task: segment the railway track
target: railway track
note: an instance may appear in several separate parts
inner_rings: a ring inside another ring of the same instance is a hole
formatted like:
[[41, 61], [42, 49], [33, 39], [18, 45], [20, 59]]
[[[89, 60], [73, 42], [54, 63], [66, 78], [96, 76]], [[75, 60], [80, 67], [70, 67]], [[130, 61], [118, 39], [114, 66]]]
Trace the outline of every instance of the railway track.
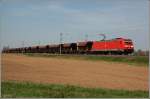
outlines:
[[[112, 57], [116, 58], [114, 57], [119, 58], [124, 58], [122, 57], [128, 58], [132, 58], [133, 56], [133, 58], [138, 56], [136, 55], [107, 55], [99, 54], [95, 55], [91, 54], [58, 54], [44, 53], [30, 53], [33, 54], [37, 54], [46, 55], [50, 55], [54, 56], [52, 55], [57, 56], [90, 56], [103, 57]], [[149, 57], [147, 56], [139, 56], [142, 57]]]

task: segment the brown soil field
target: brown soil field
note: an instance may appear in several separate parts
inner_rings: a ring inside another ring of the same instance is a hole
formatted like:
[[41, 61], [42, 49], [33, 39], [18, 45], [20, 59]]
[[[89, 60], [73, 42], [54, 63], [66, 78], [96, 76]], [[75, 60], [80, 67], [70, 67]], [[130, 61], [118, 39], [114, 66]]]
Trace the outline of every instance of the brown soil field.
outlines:
[[14, 80], [17, 81], [25, 81], [41, 83], [60, 84], [79, 85], [77, 86], [89, 87], [96, 88], [94, 87], [103, 88], [115, 89], [136, 90], [148, 90], [148, 67], [138, 66], [129, 65], [124, 63], [118, 63], [102, 61], [95, 61], [83, 60], [67, 59], [39, 57], [32, 57], [23, 55], [9, 54], [2, 54], [1, 60], [2, 64], [1, 70], [2, 74], [2, 81]]

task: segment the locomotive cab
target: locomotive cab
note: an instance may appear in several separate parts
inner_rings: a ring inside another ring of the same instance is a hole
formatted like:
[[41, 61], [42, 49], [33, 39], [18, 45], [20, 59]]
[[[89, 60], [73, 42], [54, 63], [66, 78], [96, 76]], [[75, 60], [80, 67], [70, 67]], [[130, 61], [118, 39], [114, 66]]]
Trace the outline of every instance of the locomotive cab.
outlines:
[[126, 54], [130, 54], [130, 53], [134, 52], [134, 48], [132, 40], [128, 39], [125, 39], [124, 42], [124, 51]]

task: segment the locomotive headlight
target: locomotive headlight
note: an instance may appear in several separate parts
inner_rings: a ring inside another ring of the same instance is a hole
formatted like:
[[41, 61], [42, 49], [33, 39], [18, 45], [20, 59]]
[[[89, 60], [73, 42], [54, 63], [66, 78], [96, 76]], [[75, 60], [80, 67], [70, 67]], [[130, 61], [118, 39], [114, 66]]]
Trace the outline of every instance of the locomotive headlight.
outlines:
[[130, 46], [133, 47], [133, 45]]

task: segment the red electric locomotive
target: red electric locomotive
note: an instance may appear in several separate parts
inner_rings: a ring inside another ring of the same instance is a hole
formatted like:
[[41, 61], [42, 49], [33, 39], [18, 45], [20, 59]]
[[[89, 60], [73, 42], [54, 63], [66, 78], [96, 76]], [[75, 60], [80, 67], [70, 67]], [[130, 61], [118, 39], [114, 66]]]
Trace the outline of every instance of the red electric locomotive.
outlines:
[[100, 53], [101, 52], [107, 54], [111, 53], [124, 54], [129, 54], [133, 52], [134, 50], [133, 43], [131, 39], [117, 38], [115, 39], [109, 40], [97, 41], [93, 41], [92, 48], [91, 47], [91, 52]]

